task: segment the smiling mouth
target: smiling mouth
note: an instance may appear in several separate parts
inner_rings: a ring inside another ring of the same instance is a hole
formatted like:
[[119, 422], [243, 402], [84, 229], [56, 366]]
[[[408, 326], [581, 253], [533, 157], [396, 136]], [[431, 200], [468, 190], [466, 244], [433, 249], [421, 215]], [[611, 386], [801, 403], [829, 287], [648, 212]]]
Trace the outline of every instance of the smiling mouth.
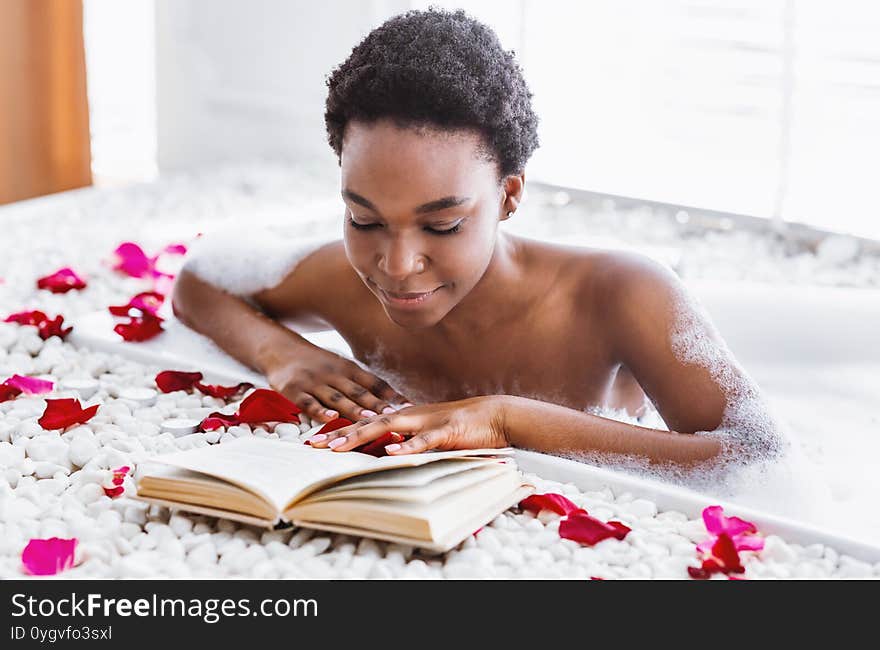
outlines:
[[388, 303], [399, 306], [416, 306], [430, 299], [443, 285], [432, 290], [421, 292], [411, 292], [401, 293], [391, 292], [377, 285], [375, 285], [379, 292]]

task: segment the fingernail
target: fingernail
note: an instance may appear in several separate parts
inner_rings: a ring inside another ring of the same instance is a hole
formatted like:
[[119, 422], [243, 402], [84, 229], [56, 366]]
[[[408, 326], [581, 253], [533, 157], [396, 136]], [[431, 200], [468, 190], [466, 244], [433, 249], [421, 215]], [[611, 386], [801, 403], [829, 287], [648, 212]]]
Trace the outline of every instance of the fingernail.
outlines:
[[333, 439], [333, 440], [328, 443], [329, 447], [334, 449], [346, 443], [348, 439], [344, 436]]
[[337, 411], [333, 410], [325, 410], [325, 415], [331, 418], [335, 418], [338, 417], [339, 413]]
[[402, 447], [400, 446], [402, 445], [394, 443], [396, 444], [390, 444], [385, 446], [385, 450], [388, 452], [393, 452], [398, 450]]
[[364, 409], [360, 412], [362, 416], [367, 417], [371, 417], [377, 415], [377, 413], [371, 410], [367, 409]]
[[311, 443], [317, 443], [326, 440], [327, 436], [326, 434], [320, 433], [322, 434], [317, 434], [309, 438], [308, 441]]
[[386, 406], [382, 411], [383, 414], [388, 414], [396, 412], [394, 408], [390, 406]]
[[409, 402], [404, 402], [406, 403], [402, 404], [400, 408], [404, 408], [414, 406], [413, 404]]

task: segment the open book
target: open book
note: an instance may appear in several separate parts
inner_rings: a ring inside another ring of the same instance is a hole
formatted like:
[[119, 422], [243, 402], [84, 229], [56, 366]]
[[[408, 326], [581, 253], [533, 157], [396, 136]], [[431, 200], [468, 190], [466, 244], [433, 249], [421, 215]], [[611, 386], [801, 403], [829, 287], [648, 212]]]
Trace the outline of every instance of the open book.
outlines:
[[221, 444], [151, 457], [139, 466], [136, 476], [137, 499], [193, 512], [232, 519], [272, 529], [292, 525], [377, 538], [440, 551], [449, 550], [486, 523], [533, 492], [535, 488], [524, 481], [512, 458], [512, 448], [441, 451], [379, 458], [354, 451], [338, 452], [289, 441], [244, 437]]

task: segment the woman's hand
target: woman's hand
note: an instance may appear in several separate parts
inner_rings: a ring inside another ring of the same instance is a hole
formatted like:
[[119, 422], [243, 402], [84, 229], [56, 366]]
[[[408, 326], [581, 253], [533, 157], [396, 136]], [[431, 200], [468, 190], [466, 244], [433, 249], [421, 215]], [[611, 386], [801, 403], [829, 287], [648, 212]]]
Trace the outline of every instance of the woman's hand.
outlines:
[[296, 346], [284, 358], [274, 363], [266, 375], [271, 387], [292, 401], [313, 420], [327, 422], [341, 416], [353, 421], [387, 412], [395, 412], [390, 404], [402, 404], [410, 402], [381, 379], [364, 370], [354, 362], [334, 353], [315, 346]]
[[445, 450], [507, 447], [509, 443], [504, 427], [504, 414], [502, 396], [491, 395], [470, 398], [462, 400], [407, 407], [395, 413], [372, 416], [331, 432], [314, 436], [307, 441], [314, 447], [328, 447], [336, 451], [348, 451], [375, 440], [388, 433], [395, 432], [410, 439], [384, 446], [389, 455], [398, 455], [422, 452], [433, 449]]

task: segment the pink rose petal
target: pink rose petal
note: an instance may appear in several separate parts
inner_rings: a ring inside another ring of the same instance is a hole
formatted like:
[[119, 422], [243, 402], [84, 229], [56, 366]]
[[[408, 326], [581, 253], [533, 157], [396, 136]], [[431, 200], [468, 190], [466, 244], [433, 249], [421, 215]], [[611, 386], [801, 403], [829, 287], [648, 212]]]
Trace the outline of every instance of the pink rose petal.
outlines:
[[44, 380], [38, 378], [21, 376], [16, 374], [3, 382], [5, 385], [12, 386], [19, 389], [22, 393], [34, 395], [47, 393], [53, 390], [54, 384], [52, 381]]
[[115, 249], [112, 267], [113, 268], [131, 277], [140, 278], [151, 275], [153, 268], [153, 263], [140, 246], [133, 242], [124, 242]]
[[31, 539], [23, 550], [21, 558], [25, 571], [32, 575], [54, 575], [72, 567], [74, 563], [76, 547], [78, 542], [76, 538], [67, 539], [55, 537], [45, 539]]

